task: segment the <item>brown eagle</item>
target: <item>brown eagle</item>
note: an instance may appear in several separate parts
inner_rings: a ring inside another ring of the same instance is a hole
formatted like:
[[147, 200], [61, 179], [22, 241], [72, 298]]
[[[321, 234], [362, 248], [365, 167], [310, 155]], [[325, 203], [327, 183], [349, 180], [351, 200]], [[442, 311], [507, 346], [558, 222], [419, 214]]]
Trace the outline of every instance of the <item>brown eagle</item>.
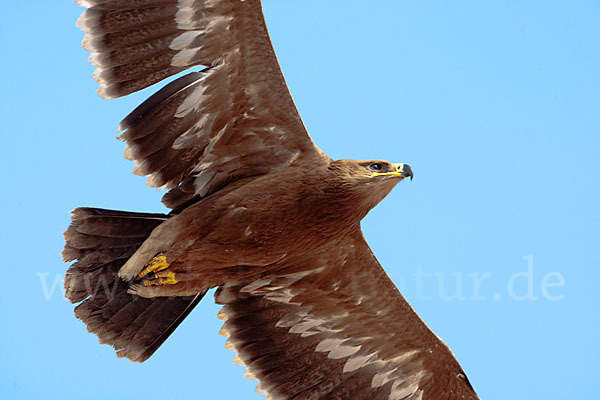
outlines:
[[135, 92], [196, 65], [206, 68], [175, 79], [143, 103], [120, 123], [121, 139], [127, 142], [125, 157], [135, 161], [134, 173], [148, 176], [148, 185], [168, 189], [162, 201], [172, 210], [168, 215], [81, 208], [74, 210], [72, 223], [65, 233], [64, 261], [73, 262], [65, 276], [66, 297], [77, 306], [74, 312], [101, 341], [114, 347], [118, 356], [142, 362], [152, 355], [211, 288], [218, 288], [214, 300], [224, 306], [218, 316], [224, 321], [222, 333], [229, 337], [227, 346], [237, 352], [237, 361], [245, 365], [249, 376], [260, 380], [259, 389], [272, 399], [478, 399], [477, 395], [450, 350], [414, 312], [382, 268], [363, 237], [359, 221], [404, 178], [413, 176], [410, 166], [382, 161], [332, 160], [316, 147], [305, 129], [289, 93], [268, 36], [259, 0], [76, 0], [86, 9], [77, 23], [86, 34], [83, 45], [90, 52], [102, 98], [115, 98]]

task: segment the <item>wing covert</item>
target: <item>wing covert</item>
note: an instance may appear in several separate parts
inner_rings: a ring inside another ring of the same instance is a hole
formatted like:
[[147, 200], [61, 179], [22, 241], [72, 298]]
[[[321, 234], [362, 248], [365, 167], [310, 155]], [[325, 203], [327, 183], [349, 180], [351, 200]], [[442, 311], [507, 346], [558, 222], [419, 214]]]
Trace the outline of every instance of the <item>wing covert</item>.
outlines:
[[259, 0], [75, 0], [80, 5], [87, 8], [77, 22], [86, 35], [82, 45], [91, 52], [90, 61], [97, 68], [93, 77], [100, 83], [99, 94], [106, 98], [120, 97], [142, 89], [194, 66], [206, 66], [205, 70], [190, 73], [170, 83], [141, 105], [122, 121], [120, 138], [128, 142], [124, 156], [135, 161], [134, 173], [148, 176], [148, 185], [170, 190], [162, 200], [168, 207], [176, 208], [196, 197], [204, 197], [232, 181], [269, 172], [303, 157], [326, 157], [314, 144], [306, 131], [287, 88], [268, 35]]
[[247, 367], [247, 376], [261, 380], [258, 390], [264, 390], [272, 399], [287, 398], [301, 399], [326, 398], [433, 400], [478, 399], [464, 372], [448, 348], [421, 320], [402, 296], [373, 255], [359, 231], [354, 237], [346, 238], [311, 260], [306, 269], [263, 279], [247, 284], [231, 284], [219, 289], [215, 297], [218, 303], [225, 304], [219, 316], [224, 322], [222, 333], [229, 337], [227, 346], [237, 352], [236, 360]]

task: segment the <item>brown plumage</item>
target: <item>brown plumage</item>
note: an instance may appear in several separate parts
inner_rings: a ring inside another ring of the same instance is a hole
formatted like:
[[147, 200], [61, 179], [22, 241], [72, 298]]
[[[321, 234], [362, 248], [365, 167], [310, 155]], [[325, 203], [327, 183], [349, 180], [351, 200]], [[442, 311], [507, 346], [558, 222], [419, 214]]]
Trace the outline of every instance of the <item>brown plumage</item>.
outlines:
[[409, 166], [381, 161], [331, 160], [313, 144], [296, 110], [281, 73], [266, 30], [259, 0], [76, 0], [87, 9], [78, 22], [86, 34], [83, 46], [93, 53], [89, 60], [98, 68], [95, 74], [102, 97], [119, 97], [144, 88], [188, 68], [201, 65], [206, 69], [185, 75], [165, 86], [123, 120], [121, 138], [127, 142], [125, 156], [135, 161], [134, 173], [148, 176], [148, 184], [169, 190], [162, 200], [173, 211], [168, 215], [81, 208], [74, 210], [72, 223], [65, 233], [64, 261], [74, 261], [65, 278], [66, 296], [77, 305], [76, 314], [102, 342], [112, 345], [120, 355], [139, 362], [151, 356], [211, 287], [217, 287], [216, 301], [224, 306], [218, 317], [224, 320], [222, 333], [229, 337], [227, 346], [237, 352], [237, 358], [271, 398], [408, 399], [478, 399], [460, 366], [444, 343], [425, 325], [400, 294], [370, 250], [360, 230], [360, 220], [403, 179], [413, 175]]

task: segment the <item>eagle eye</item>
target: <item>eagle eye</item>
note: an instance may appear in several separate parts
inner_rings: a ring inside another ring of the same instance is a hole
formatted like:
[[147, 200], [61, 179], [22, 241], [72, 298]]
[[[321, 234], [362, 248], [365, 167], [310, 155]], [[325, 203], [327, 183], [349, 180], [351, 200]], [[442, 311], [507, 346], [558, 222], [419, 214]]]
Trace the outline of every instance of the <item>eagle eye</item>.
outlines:
[[378, 163], [377, 162], [369, 164], [368, 168], [374, 171], [379, 171], [383, 169], [383, 167], [381, 163]]

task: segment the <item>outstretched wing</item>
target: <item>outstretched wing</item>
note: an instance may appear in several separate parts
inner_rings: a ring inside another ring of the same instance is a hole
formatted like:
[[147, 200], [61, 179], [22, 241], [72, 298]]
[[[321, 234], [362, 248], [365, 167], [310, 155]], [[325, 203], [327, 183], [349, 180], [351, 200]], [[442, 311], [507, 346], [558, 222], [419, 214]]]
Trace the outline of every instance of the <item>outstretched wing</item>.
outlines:
[[146, 101], [122, 121], [119, 129], [124, 131], [120, 137], [127, 142], [125, 156], [135, 161], [134, 173], [148, 176], [148, 185], [171, 190], [162, 200], [168, 207], [177, 208], [194, 198], [205, 196], [235, 180], [267, 173], [304, 157], [326, 157], [313, 143], [305, 129], [289, 93], [272, 47], [262, 13], [260, 0], [75, 0], [80, 5], [87, 8], [77, 23], [86, 34], [82, 45], [92, 53], [89, 60], [97, 68], [93, 77], [100, 83], [99, 94], [106, 98], [120, 97], [142, 89], [193, 66], [204, 65], [204, 70], [190, 73], [170, 83]]
[[225, 305], [219, 315], [225, 322], [221, 333], [229, 337], [227, 346], [237, 352], [236, 360], [247, 367], [247, 376], [260, 380], [259, 390], [264, 390], [272, 399], [287, 398], [302, 399], [325, 398], [432, 400], [478, 399], [465, 374], [447, 346], [427, 327], [402, 296], [375, 258], [361, 233], [357, 232], [354, 236], [346, 238], [310, 260], [301, 272], [295, 271], [275, 277], [267, 277], [248, 284], [231, 284], [219, 289], [215, 301]]

